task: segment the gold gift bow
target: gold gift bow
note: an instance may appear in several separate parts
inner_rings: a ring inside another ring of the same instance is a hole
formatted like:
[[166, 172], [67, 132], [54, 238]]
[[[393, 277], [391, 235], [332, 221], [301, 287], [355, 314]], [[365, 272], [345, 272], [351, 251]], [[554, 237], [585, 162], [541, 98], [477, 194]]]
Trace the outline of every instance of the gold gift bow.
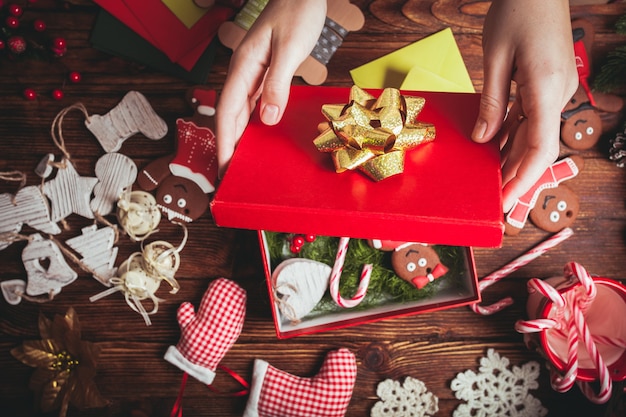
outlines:
[[329, 126], [313, 140], [318, 151], [331, 153], [337, 174], [338, 173], [359, 168], [374, 180], [378, 181], [403, 172], [405, 152], [421, 144], [435, 140], [435, 128], [432, 124], [415, 121], [426, 101], [423, 97], [403, 96], [397, 88], [385, 88], [378, 99], [357, 86], [352, 86], [348, 104], [327, 104], [322, 106], [322, 112], [329, 122]]

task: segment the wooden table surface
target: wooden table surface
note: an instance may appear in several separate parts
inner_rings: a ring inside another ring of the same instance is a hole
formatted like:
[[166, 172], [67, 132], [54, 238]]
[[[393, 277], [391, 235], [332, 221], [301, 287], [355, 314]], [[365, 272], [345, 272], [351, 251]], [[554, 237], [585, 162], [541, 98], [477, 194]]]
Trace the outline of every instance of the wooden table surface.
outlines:
[[[93, 303], [88, 299], [104, 287], [79, 269], [79, 278], [49, 303], [22, 302], [15, 307], [0, 301], [0, 407], [4, 416], [38, 416], [28, 382], [34, 370], [13, 359], [9, 351], [26, 340], [39, 339], [37, 323], [39, 312], [49, 317], [74, 307], [81, 323], [83, 340], [95, 342], [101, 349], [95, 382], [110, 405], [106, 408], [80, 412], [70, 407], [69, 416], [168, 416], [177, 396], [182, 372], [162, 359], [167, 347], [176, 343], [180, 334], [175, 313], [180, 302], [189, 301], [197, 305], [209, 282], [218, 277], [233, 278], [248, 291], [247, 315], [241, 336], [221, 363], [250, 381], [253, 361], [258, 357], [285, 371], [300, 376], [314, 376], [327, 352], [344, 346], [356, 354], [359, 373], [347, 416], [366, 416], [377, 399], [376, 386], [385, 379], [419, 378], [439, 399], [439, 416], [450, 416], [459, 403], [449, 385], [458, 372], [478, 370], [479, 360], [491, 347], [518, 366], [533, 360], [543, 364], [538, 389], [532, 392], [554, 416], [624, 416], [623, 386], [617, 383], [611, 407], [591, 405], [576, 387], [564, 395], [552, 391], [542, 357], [524, 346], [523, 337], [513, 329], [514, 321], [525, 317], [526, 283], [530, 277], [544, 278], [560, 274], [566, 262], [577, 261], [595, 275], [623, 280], [626, 255], [626, 172], [607, 159], [607, 136], [595, 148], [577, 153], [585, 159], [585, 170], [568, 183], [580, 198], [580, 213], [573, 226], [574, 236], [483, 293], [487, 303], [510, 295], [515, 305], [491, 317], [478, 316], [465, 307], [412, 316], [285, 340], [276, 339], [255, 232], [216, 228], [208, 212], [189, 226], [189, 240], [182, 253], [182, 263], [177, 275], [182, 289], [175, 295], [159, 291], [164, 300], [148, 328], [139, 315], [131, 311], [119, 293]], [[66, 38], [69, 52], [58, 62], [4, 59], [0, 65], [0, 171], [20, 170], [28, 174], [28, 185], [40, 183], [33, 169], [46, 153], [61, 154], [49, 135], [52, 121], [61, 109], [81, 101], [91, 114], [106, 114], [130, 89], [142, 92], [172, 131], [176, 117], [190, 115], [183, 93], [191, 84], [92, 48], [88, 40], [98, 7], [88, 0], [38, 0], [27, 13], [46, 20], [49, 33]], [[481, 24], [490, 2], [451, 0], [357, 0], [367, 19], [364, 29], [349, 34], [329, 64], [328, 85], [351, 86], [349, 70], [395, 50], [446, 27], [451, 27], [477, 91], [482, 90]], [[237, 416], [243, 413], [245, 398], [211, 392], [206, 386], [190, 378], [183, 399], [185, 416]], [[528, 224], [518, 236], [506, 236], [500, 249], [474, 249], [478, 277], [485, 277], [550, 235]], [[588, 17], [598, 31], [592, 57], [597, 66], [603, 56], [626, 39], [614, 33], [613, 24], [626, 10], [626, 2], [604, 5], [571, 7], [573, 17]], [[80, 174], [89, 176], [103, 151], [84, 126], [81, 113], [72, 111], [64, 120], [62, 137]], [[140, 166], [175, 149], [172, 135], [161, 141], [151, 141], [139, 135], [128, 140], [120, 150]], [[27, 278], [20, 257], [25, 242], [16, 242], [0, 253], [2, 281]], [[221, 45], [207, 84], [220, 90], [226, 73], [230, 51]], [[68, 69], [82, 73], [80, 84], [66, 84], [64, 100], [51, 100], [49, 92], [60, 85]], [[159, 237], [175, 244], [181, 240], [180, 228], [162, 222]], [[73, 235], [90, 222], [73, 214], [60, 240]], [[122, 236], [118, 243], [118, 263], [137, 249], [137, 244]], [[239, 388], [227, 375], [219, 371], [213, 386], [229, 393]], [[24, 87], [34, 88], [42, 98], [29, 102], [20, 95]], [[1, 181], [0, 192], [15, 193], [16, 184]], [[563, 147], [564, 156], [573, 152]], [[25, 226], [22, 233], [33, 233]]]

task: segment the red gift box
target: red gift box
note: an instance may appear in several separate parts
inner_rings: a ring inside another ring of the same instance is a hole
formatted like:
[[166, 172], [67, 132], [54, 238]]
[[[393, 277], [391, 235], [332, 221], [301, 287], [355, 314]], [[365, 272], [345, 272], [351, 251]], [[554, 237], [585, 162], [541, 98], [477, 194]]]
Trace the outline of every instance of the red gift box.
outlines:
[[[382, 239], [467, 247], [464, 257], [467, 268], [466, 292], [406, 305], [384, 306], [366, 311], [341, 313], [341, 317], [329, 317], [292, 327], [282, 325], [275, 310], [278, 337], [287, 337], [389, 317], [474, 303], [479, 301], [471, 246], [496, 247], [501, 245], [503, 234], [500, 162], [498, 143], [477, 144], [469, 138], [478, 112], [479, 94], [402, 91], [402, 95], [422, 96], [427, 101], [416, 121], [434, 124], [436, 131], [435, 139], [406, 152], [404, 172], [377, 182], [357, 170], [336, 173], [330, 154], [317, 151], [312, 141], [319, 135], [318, 125], [326, 120], [320, 111], [324, 104], [348, 104], [350, 88], [334, 87], [293, 86], [288, 106], [281, 122], [274, 127], [261, 124], [257, 108], [241, 139], [225, 175], [211, 203], [211, 211], [216, 224], [225, 227], [369, 239]], [[268, 285], [273, 268], [265, 255]], [[380, 90], [366, 90], [377, 98]], [[260, 238], [263, 253], [267, 249]]]

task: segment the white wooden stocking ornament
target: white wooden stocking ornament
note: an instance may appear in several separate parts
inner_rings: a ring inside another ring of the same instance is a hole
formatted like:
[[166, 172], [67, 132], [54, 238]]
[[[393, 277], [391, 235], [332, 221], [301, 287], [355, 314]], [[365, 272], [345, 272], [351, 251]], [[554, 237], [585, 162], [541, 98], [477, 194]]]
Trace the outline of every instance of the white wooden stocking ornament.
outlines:
[[54, 178], [44, 183], [43, 188], [44, 193], [50, 200], [52, 212], [51, 217], [54, 222], [61, 221], [71, 214], [74, 213], [86, 218], [93, 219], [94, 215], [90, 207], [89, 203], [93, 189], [98, 181], [96, 177], [81, 177], [68, 158], [64, 159]]
[[117, 106], [104, 115], [90, 115], [85, 121], [85, 126], [92, 132], [106, 152], [115, 152], [119, 150], [125, 140], [138, 133], [142, 133], [146, 137], [153, 140], [161, 139], [167, 134], [168, 128], [164, 120], [158, 116], [144, 95], [136, 91], [129, 91]]
[[37, 186], [27, 186], [20, 189], [14, 197], [9, 193], [0, 194], [0, 236], [4, 236], [0, 241], [0, 250], [4, 249], [10, 245], [13, 241], [9, 236], [19, 233], [25, 224], [36, 230], [49, 234], [54, 235], [61, 233], [61, 230], [55, 221], [52, 222], [47, 202], [45, 197]]
[[[28, 281], [26, 289], [26, 293], [30, 296], [35, 296], [47, 294], [55, 295], [59, 293], [63, 287], [71, 283], [76, 279], [78, 275], [67, 263], [59, 247], [52, 241], [44, 238], [38, 234], [34, 234], [30, 236], [29, 242], [24, 249], [22, 253], [22, 260], [27, 273], [27, 277]], [[42, 261], [46, 261], [48, 265], [42, 265]]]
[[282, 262], [277, 266], [272, 275], [272, 285], [275, 301], [284, 318], [293, 323], [297, 323], [315, 308], [328, 288], [330, 276], [332, 269], [329, 265], [309, 259], [301, 258], [292, 258]]
[[93, 192], [95, 197], [91, 200], [90, 207], [93, 212], [103, 216], [110, 214], [118, 201], [126, 189], [132, 186], [137, 177], [137, 167], [131, 158], [119, 153], [107, 153], [98, 160], [95, 167], [95, 172], [98, 182], [95, 186]]
[[66, 240], [66, 244], [82, 256], [81, 262], [93, 275], [93, 277], [104, 285], [111, 286], [110, 279], [116, 275], [117, 271], [115, 264], [118, 252], [118, 248], [113, 246], [115, 242], [116, 235], [115, 230], [111, 227], [106, 227], [99, 229], [95, 224], [82, 229], [82, 235]]

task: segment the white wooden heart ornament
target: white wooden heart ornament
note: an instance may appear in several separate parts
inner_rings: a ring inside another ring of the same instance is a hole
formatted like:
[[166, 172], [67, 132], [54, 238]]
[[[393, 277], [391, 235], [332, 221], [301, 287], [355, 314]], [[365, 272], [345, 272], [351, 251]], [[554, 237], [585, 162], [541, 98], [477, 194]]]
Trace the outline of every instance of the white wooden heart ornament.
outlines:
[[18, 279], [14, 279], [1, 282], [0, 287], [4, 298], [8, 303], [12, 305], [16, 305], [20, 303], [22, 299], [22, 295], [25, 293], [26, 282], [22, 280]]
[[293, 258], [282, 262], [277, 266], [272, 275], [272, 288], [278, 307], [284, 318], [292, 322], [297, 322], [311, 312], [320, 301], [327, 289], [332, 268], [328, 265], [314, 260], [301, 258]]

